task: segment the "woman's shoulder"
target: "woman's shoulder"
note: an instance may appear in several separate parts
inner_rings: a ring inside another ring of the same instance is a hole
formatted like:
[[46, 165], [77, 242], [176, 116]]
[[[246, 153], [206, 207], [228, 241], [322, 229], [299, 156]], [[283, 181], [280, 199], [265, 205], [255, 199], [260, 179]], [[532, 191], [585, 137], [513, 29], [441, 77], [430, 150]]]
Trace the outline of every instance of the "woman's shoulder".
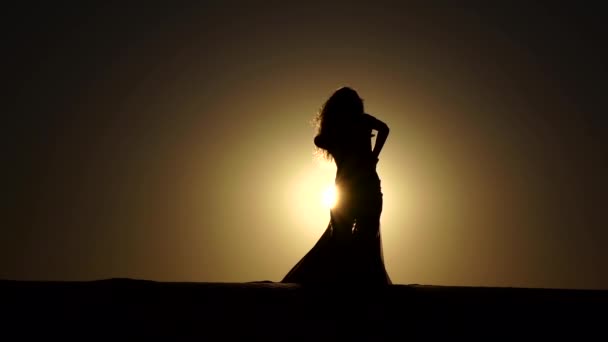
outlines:
[[381, 121], [372, 115], [367, 113], [363, 113], [361, 116], [361, 121], [366, 124], [369, 125], [374, 125], [375, 123]]
[[375, 120], [376, 118], [372, 115], [367, 113], [363, 113], [361, 116], [363, 119], [368, 120]]
[[365, 113], [362, 116], [362, 121], [366, 127], [370, 127], [373, 129], [387, 131], [388, 127], [385, 122], [384, 122], [369, 114]]

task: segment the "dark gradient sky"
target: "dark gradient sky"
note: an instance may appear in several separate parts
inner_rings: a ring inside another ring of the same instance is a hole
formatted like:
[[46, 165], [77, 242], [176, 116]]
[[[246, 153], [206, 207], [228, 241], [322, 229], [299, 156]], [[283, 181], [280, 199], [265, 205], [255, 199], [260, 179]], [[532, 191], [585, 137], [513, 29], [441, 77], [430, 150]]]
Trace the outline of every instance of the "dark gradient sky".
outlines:
[[280, 2], [224, 2], [193, 7], [153, 8], [102, 5], [6, 9], [12, 20], [5, 26], [3, 78], [9, 89], [3, 104], [3, 219], [0, 238], [0, 279], [77, 280], [126, 277], [166, 281], [229, 281], [278, 280], [312, 247], [326, 226], [330, 214], [320, 203], [321, 190], [333, 181], [334, 167], [314, 159], [310, 120], [332, 91], [345, 84], [354, 87], [364, 99], [367, 111], [386, 122], [392, 130], [379, 163], [385, 202], [382, 223], [386, 267], [394, 282], [451, 285], [574, 288], [608, 288], [608, 272], [606, 112], [607, 76], [603, 14], [598, 8], [519, 7], [512, 5], [433, 7], [389, 5], [376, 1], [355, 5], [284, 5]]

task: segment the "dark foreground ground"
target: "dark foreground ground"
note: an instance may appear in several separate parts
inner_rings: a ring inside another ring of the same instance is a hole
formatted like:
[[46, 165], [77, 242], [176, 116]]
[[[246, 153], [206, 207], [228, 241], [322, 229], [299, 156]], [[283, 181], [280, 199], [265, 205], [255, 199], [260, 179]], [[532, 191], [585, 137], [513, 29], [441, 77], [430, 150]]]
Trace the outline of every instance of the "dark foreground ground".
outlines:
[[44, 282], [0, 281], [0, 339], [8, 341], [34, 337], [86, 340], [99, 338], [108, 339], [163, 337], [173, 340], [186, 336], [190, 340], [284, 340], [419, 340], [437, 337], [494, 340], [506, 337], [519, 340], [573, 337], [577, 340], [608, 341], [608, 291], [506, 288], [454, 287], [395, 285], [379, 289], [364, 289], [351, 286], [310, 288], [294, 285], [265, 282], [255, 283], [171, 283], [124, 279], [110, 279], [90, 282]]

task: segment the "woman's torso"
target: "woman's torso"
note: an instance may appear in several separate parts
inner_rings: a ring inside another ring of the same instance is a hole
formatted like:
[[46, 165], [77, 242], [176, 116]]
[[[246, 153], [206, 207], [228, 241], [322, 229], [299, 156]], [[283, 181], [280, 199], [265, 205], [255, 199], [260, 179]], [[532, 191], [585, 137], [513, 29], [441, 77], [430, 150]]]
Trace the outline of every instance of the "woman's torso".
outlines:
[[336, 184], [340, 187], [347, 188], [351, 191], [358, 192], [377, 191], [380, 185], [380, 181], [376, 169], [377, 159], [373, 156], [371, 143], [372, 131], [371, 127], [363, 120], [356, 120], [341, 132], [339, 140], [330, 151], [336, 163], [337, 168], [336, 179]]

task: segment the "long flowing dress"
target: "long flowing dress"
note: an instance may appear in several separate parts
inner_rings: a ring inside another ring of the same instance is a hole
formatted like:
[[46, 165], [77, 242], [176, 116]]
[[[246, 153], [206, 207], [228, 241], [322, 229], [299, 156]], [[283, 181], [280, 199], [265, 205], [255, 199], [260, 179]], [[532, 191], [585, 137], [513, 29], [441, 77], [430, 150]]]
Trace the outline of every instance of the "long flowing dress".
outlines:
[[287, 274], [280, 282], [287, 283], [314, 284], [337, 283], [374, 284], [379, 285], [392, 283], [385, 269], [380, 230], [380, 218], [383, 201], [379, 177], [376, 171], [377, 159], [372, 155], [371, 140], [371, 120], [377, 120], [370, 115], [364, 114], [348, 127], [333, 135], [331, 139], [321, 136], [315, 138], [315, 145], [328, 149], [336, 162], [337, 169], [335, 182], [339, 192], [339, 202], [335, 208], [330, 211], [330, 221], [326, 230], [314, 246]]

